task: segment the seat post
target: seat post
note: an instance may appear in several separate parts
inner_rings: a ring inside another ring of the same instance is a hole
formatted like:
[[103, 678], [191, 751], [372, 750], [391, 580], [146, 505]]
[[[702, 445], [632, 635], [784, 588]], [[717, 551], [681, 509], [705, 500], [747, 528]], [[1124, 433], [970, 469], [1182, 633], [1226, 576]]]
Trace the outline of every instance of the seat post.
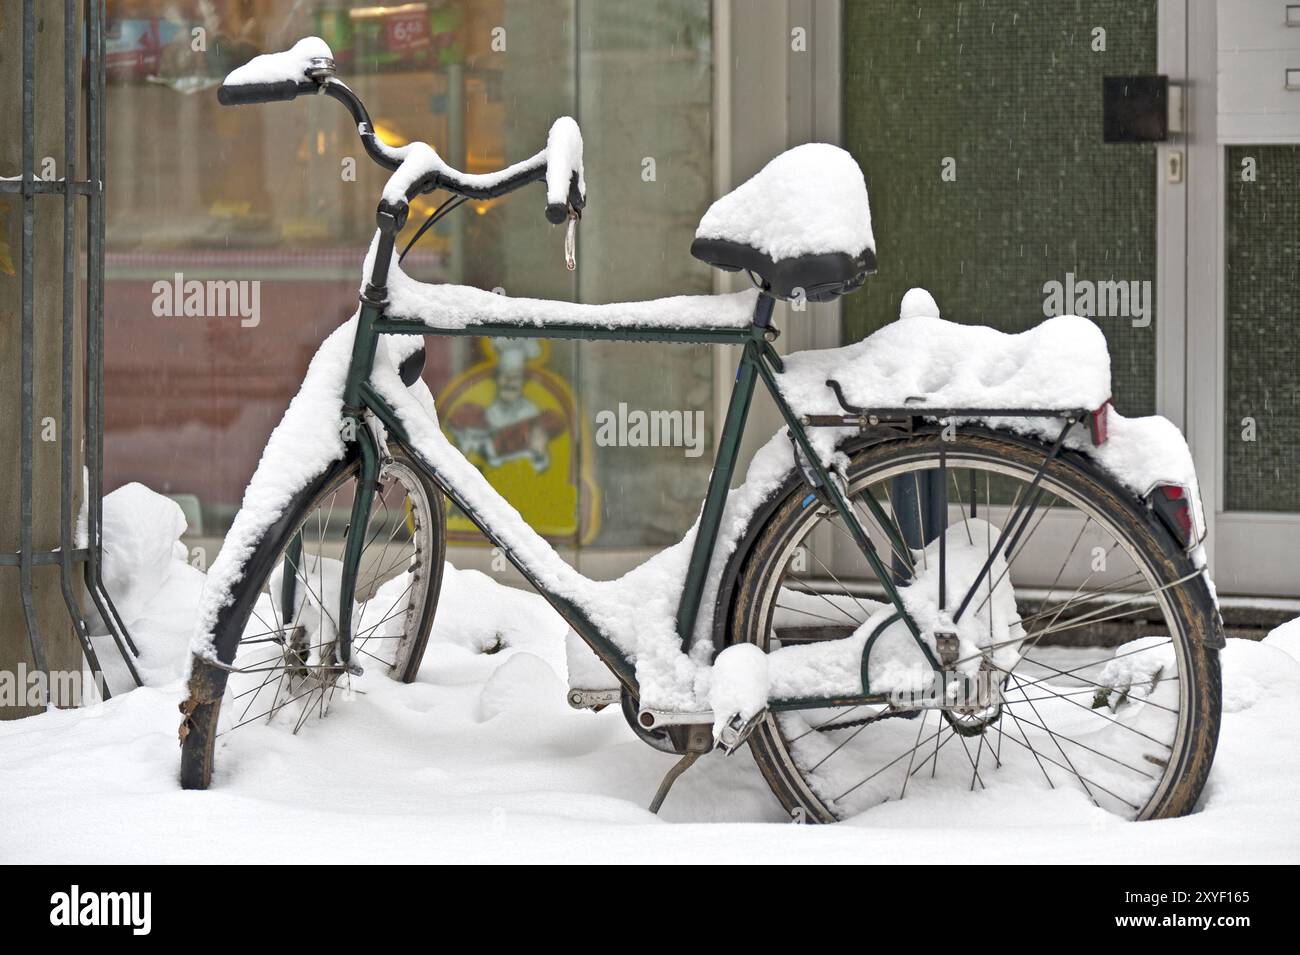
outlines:
[[[701, 513], [681, 597], [677, 611], [677, 631], [683, 647], [689, 650], [694, 641], [694, 631], [705, 582], [710, 566], [758, 375], [759, 345], [756, 336], [745, 344], [719, 442], [718, 449]], [[769, 328], [774, 303], [771, 297], [765, 294], [759, 297], [754, 316], [754, 327], [762, 329]]]

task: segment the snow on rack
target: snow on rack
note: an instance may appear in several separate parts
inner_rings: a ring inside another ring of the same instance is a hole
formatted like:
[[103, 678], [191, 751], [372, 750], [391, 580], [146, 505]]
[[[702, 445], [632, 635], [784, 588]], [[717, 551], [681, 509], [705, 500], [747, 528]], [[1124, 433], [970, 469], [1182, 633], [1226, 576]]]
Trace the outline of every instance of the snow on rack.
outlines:
[[[839, 414], [844, 411], [825, 383], [829, 378], [839, 382], [850, 405], [867, 408], [949, 408], [1098, 410], [1111, 398], [1110, 362], [1105, 338], [1094, 322], [1078, 316], [1055, 316], [1020, 334], [1007, 334], [988, 327], [962, 325], [941, 319], [934, 299], [923, 289], [911, 289], [903, 299], [899, 318], [861, 341], [838, 348], [800, 352], [785, 358], [786, 371], [777, 377], [785, 397], [800, 414]], [[1141, 497], [1156, 484], [1170, 482], [1190, 488], [1197, 538], [1203, 537], [1206, 525], [1194, 465], [1187, 443], [1174, 424], [1161, 416], [1127, 418], [1107, 405], [1108, 439], [1100, 446], [1093, 445], [1085, 429], [1075, 428], [1064, 444], [1093, 458], [1124, 486]], [[968, 418], [986, 426], [1053, 441], [1063, 427], [1062, 419], [995, 416]], [[818, 433], [813, 438], [829, 448], [843, 436]]]
[[[675, 616], [698, 523], [678, 542], [618, 579], [594, 582], [569, 566], [443, 435], [427, 385], [403, 386], [397, 365], [421, 340], [415, 336], [388, 336], [379, 343], [370, 384], [394, 409], [414, 449], [543, 586], [576, 605], [634, 662], [643, 706], [691, 713], [708, 710], [711, 699], [754, 704], [753, 686], [713, 686], [711, 635], [718, 580], [755, 511], [783, 486], [794, 466], [790, 441], [779, 431], [754, 455], [743, 483], [729, 493], [705, 588], [692, 652], [685, 651], [675, 629]], [[977, 382], [1005, 400], [997, 376], [1012, 377], [1036, 391], [1020, 398], [1054, 408], [1100, 405], [1109, 394], [1109, 373], [1101, 333], [1085, 319], [1052, 320], [1018, 337], [941, 322], [927, 292], [912, 292], [905, 301], [904, 318], [853, 346], [789, 355], [779, 384], [799, 414], [838, 411], [824, 381], [837, 376], [852, 395], [893, 407], [905, 405], [924, 384], [927, 401], [976, 399]], [[344, 452], [338, 428], [344, 379], [356, 327], [355, 316], [327, 339], [312, 361], [301, 390], [272, 435], [220, 554], [211, 567], [193, 647], [198, 654], [212, 655], [212, 626], [257, 541], [297, 492]], [[747, 321], [754, 295], [677, 297], [653, 302], [595, 306], [509, 298], [460, 286], [425, 285], [403, 275], [394, 263], [390, 276], [391, 314], [440, 327], [462, 327], [483, 321], [576, 322], [605, 328], [647, 323], [667, 327]], [[1110, 412], [1110, 440], [1096, 448], [1082, 434], [1070, 445], [1094, 457], [1138, 495], [1160, 479], [1186, 484], [1200, 507], [1189, 451], [1174, 425], [1160, 418], [1127, 419]], [[843, 663], [848, 641], [831, 641], [797, 654], [772, 654], [766, 678], [785, 695], [861, 692], [860, 668]], [[1061, 421], [977, 418], [988, 425], [1054, 439]], [[828, 467], [842, 463], [837, 445], [855, 430], [815, 429], [814, 446]], [[1073, 366], [1051, 357], [1056, 375], [1025, 372], [1019, 363], [1048, 359], [1053, 347], [1074, 354]], [[754, 683], [757, 667], [735, 667], [746, 684]]]
[[313, 59], [322, 58], [334, 58], [330, 48], [321, 38], [312, 36], [301, 39], [287, 51], [258, 55], [226, 76], [223, 86], [236, 86], [304, 80]]
[[847, 151], [829, 144], [813, 143], [796, 147], [773, 158], [763, 169], [737, 188], [715, 201], [703, 216], [695, 234], [697, 239], [721, 239], [749, 245], [776, 261], [808, 254], [842, 252], [855, 257], [868, 248], [875, 250], [866, 184], [861, 170]]

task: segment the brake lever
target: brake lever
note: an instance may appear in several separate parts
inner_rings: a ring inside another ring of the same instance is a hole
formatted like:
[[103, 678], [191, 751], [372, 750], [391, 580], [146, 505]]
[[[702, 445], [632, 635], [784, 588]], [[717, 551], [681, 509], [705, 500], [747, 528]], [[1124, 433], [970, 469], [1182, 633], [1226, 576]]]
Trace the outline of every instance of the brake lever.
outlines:
[[566, 269], [571, 272], [576, 270], [576, 227], [580, 214], [571, 205], [569, 209], [564, 248]]

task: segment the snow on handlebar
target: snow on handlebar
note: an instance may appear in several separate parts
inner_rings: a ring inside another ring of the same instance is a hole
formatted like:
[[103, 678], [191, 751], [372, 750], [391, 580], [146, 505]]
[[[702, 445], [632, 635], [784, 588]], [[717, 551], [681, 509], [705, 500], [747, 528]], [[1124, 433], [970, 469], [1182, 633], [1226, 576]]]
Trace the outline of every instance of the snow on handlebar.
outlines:
[[427, 144], [417, 141], [398, 148], [382, 142], [374, 131], [363, 105], [347, 86], [334, 78], [334, 60], [328, 45], [318, 37], [306, 37], [284, 52], [259, 55], [229, 74], [218, 91], [218, 101], [227, 106], [293, 100], [300, 94], [324, 92], [344, 103], [352, 113], [369, 154], [393, 172], [383, 192], [383, 202], [404, 221], [407, 204], [418, 195], [441, 188], [474, 199], [495, 198], [533, 181], [545, 180], [547, 194], [546, 217], [554, 224], [577, 218], [586, 202], [582, 138], [577, 123], [570, 117], [560, 117], [551, 127], [545, 148], [532, 157], [494, 173], [472, 175], [452, 168]]
[[572, 212], [579, 212], [585, 205], [586, 192], [583, 165], [583, 141], [578, 125], [572, 117], [565, 116], [556, 120], [549, 131], [546, 149], [547, 219], [555, 224], [562, 222]]
[[224, 105], [238, 105], [291, 100], [301, 93], [313, 93], [319, 90], [318, 75], [333, 73], [333, 55], [327, 44], [318, 37], [307, 37], [298, 41], [290, 50], [257, 56], [228, 74], [218, 91], [218, 101]]

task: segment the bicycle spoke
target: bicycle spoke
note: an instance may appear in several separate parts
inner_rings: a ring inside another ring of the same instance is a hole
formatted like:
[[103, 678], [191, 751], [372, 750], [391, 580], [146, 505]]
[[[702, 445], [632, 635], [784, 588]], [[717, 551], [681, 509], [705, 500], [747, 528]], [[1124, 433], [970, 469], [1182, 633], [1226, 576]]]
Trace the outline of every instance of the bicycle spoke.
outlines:
[[971, 758], [967, 742], [965, 737], [959, 735], [963, 751], [968, 761], [972, 767], [973, 773], [970, 791], [974, 791], [975, 782], [978, 781], [981, 789], [986, 788], [978, 772], [978, 763]]
[[807, 581], [800, 578], [791, 571], [787, 574], [797, 582], [804, 585], [807, 589], [805, 593], [810, 596], [817, 596], [829, 605], [833, 609], [847, 618], [852, 623], [856, 626], [860, 625], [862, 621], [857, 620], [845, 610], [837, 605], [824, 594], [817, 590]]
[[906, 562], [908, 566], [909, 575], [914, 578], [916, 574], [916, 566], [915, 559], [911, 552], [910, 544], [903, 533], [897, 517], [897, 512], [893, 504], [887, 481], [881, 483], [880, 487], [884, 494], [888, 508], [890, 521], [896, 532], [899, 541], [907, 552], [906, 557]]
[[[1092, 778], [1086, 781], [1094, 788], [1105, 793], [1135, 811], [1139, 811], [1141, 807], [1130, 802], [1111, 790], [1102, 785]], [[1040, 758], [1053, 765], [1068, 772], [1073, 773], [1070, 768], [1059, 763], [1046, 754], [1035, 754]], [[1028, 736], [1024, 737], [1027, 741], [1023, 742], [1008, 734], [1006, 738], [1017, 744], [1026, 748], [1036, 753], [1033, 747], [1027, 742]], [[1051, 788], [1056, 789], [1053, 783]]]
[[[833, 801], [837, 802], [867, 783], [883, 772], [902, 760], [918, 747], [915, 746], [905, 751], [867, 777], [857, 783], [837, 796], [833, 797]], [[932, 739], [936, 739], [942, 731], [942, 727], [931, 736], [922, 741], [922, 746]]]
[[[1049, 506], [1042, 508], [1042, 513], [1034, 526], [1024, 538], [1016, 552], [1009, 557], [1002, 572], [994, 582], [990, 585], [989, 590], [980, 605], [975, 608], [974, 613], [978, 614], [987, 604], [993, 593], [1010, 573], [1016, 560], [1023, 554], [1028, 545], [1028, 542], [1051, 512], [1051, 504]], [[1054, 494], [1052, 499], [1056, 500]]]
[[[1100, 710], [1085, 706], [1072, 698], [1064, 696], [1057, 696], [1061, 700], [1111, 723], [1126, 729], [1133, 733], [1161, 746], [1168, 748], [1170, 745], [1118, 720], [1104, 714]], [[1175, 713], [1178, 712], [1168, 707], [1159, 705], [1149, 700], [1143, 700], [1143, 702], [1153, 707]], [[1107, 690], [1114, 689], [1097, 684], [1097, 686]], [[1037, 713], [1037, 709], [1030, 704], [1032, 709]], [[1019, 684], [1018, 678], [1012, 677]]]
[[797, 613], [806, 616], [825, 621], [833, 624], [842, 625], [840, 621], [820, 614], [816, 614], [807, 610], [777, 603], [774, 607], [792, 613]]
[[863, 622], [870, 616], [870, 612], [848, 589], [821, 559], [816, 554], [810, 547], [809, 552], [814, 559], [839, 586], [846, 596], [847, 596], [862, 610], [863, 616]]
[[913, 765], [915, 761], [915, 757], [920, 745], [920, 741], [926, 722], [928, 714], [923, 714], [918, 720], [918, 732], [911, 752], [907, 769], [904, 774], [903, 783], [901, 788], [899, 797], [900, 801], [904, 798], [908, 783], [913, 773]]

